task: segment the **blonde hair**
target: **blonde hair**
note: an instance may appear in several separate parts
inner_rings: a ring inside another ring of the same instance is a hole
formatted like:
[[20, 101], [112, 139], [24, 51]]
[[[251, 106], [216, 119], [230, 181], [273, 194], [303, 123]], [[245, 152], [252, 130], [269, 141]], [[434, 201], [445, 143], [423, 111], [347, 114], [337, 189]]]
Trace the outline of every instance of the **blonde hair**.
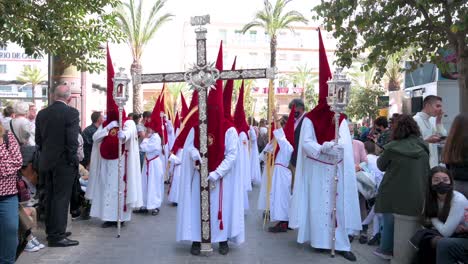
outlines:
[[1, 122], [0, 123], [0, 137], [3, 137], [4, 133], [5, 135], [5, 130]]
[[29, 104], [25, 102], [16, 102], [13, 107], [14, 109], [15, 114], [20, 115], [27, 115], [29, 111]]

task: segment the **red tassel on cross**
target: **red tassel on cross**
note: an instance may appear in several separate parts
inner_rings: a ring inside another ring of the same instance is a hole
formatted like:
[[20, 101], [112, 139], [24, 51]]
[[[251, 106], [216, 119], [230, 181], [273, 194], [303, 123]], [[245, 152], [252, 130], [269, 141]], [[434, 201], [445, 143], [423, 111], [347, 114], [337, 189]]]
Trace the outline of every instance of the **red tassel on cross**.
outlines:
[[219, 226], [220, 230], [221, 230], [225, 229], [224, 228], [223, 222], [221, 219], [220, 224], [220, 228]]
[[218, 220], [222, 220], [222, 211], [218, 211]]

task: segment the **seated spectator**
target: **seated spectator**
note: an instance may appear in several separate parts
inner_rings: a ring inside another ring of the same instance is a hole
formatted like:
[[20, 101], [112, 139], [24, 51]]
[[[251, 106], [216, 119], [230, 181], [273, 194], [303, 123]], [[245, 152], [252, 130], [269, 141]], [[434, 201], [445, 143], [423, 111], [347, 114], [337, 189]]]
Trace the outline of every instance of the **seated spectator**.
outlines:
[[419, 252], [418, 256], [420, 263], [436, 264], [436, 251], [439, 241], [444, 238], [458, 237], [458, 233], [465, 233], [464, 209], [468, 206], [468, 200], [460, 193], [453, 190], [454, 184], [453, 178], [450, 173], [445, 167], [437, 166], [431, 169], [429, 180], [430, 187], [427, 192], [427, 196], [425, 206], [425, 218], [430, 222], [427, 229], [419, 231], [412, 241], [414, 243], [418, 243]]
[[[33, 228], [35, 228], [37, 224], [37, 217], [36, 208], [38, 201], [36, 195], [36, 187], [38, 180], [38, 174], [37, 169], [33, 167], [34, 152], [37, 150], [34, 146], [21, 146], [21, 152], [23, 159], [23, 163], [21, 168], [18, 173], [26, 184], [31, 198], [27, 201], [21, 202], [21, 204], [34, 225]], [[31, 233], [27, 238], [27, 243], [24, 251], [29, 252], [35, 252], [45, 247], [43, 244], [39, 242], [37, 238]]]
[[[378, 157], [376, 154], [377, 150], [375, 149], [378, 148], [374, 142], [368, 141], [364, 143], [367, 154], [367, 171], [372, 175], [375, 182], [375, 188], [378, 190], [381, 181], [383, 177], [383, 172], [378, 169], [377, 165], [377, 161]], [[380, 231], [382, 219], [382, 214], [376, 214], [374, 210], [374, 206], [373, 205], [367, 217], [363, 222], [363, 225], [368, 225], [372, 222], [373, 229], [372, 238], [368, 241], [368, 245], [379, 245], [381, 236]]]
[[468, 197], [468, 113], [461, 113], [454, 120], [446, 141], [443, 152], [442, 159], [451, 173], [454, 179], [454, 185], [455, 189], [467, 197]]

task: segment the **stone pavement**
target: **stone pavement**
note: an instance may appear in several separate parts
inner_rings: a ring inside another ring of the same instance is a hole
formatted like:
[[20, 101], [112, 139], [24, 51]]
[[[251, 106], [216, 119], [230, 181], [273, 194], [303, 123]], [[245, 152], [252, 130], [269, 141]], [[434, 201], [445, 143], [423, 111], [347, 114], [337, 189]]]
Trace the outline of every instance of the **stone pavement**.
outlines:
[[[119, 263], [142, 264], [147, 263], [170, 264], [202, 264], [206, 263], [235, 264], [239, 263], [266, 264], [304, 263], [333, 264], [352, 263], [339, 256], [332, 258], [327, 254], [314, 251], [307, 244], [303, 245], [296, 243], [296, 231], [290, 231], [286, 233], [274, 234], [262, 230], [261, 212], [251, 209], [246, 216], [246, 242], [239, 246], [230, 245], [230, 253], [226, 256], [220, 255], [217, 251], [217, 245], [214, 246], [214, 254], [208, 257], [189, 255], [190, 244], [176, 243], [175, 236], [176, 208], [166, 204], [162, 207], [159, 216], [143, 215], [133, 215], [130, 223], [123, 227], [121, 238], [116, 238], [116, 228], [101, 229], [99, 220], [77, 221], [72, 223], [72, 234], [71, 238], [79, 240], [80, 245], [76, 247], [62, 248], [46, 248], [34, 253], [24, 252], [18, 260], [17, 264], [69, 264], [87, 263], [92, 264], [115, 264]], [[372, 254], [374, 248], [366, 245], [361, 245], [355, 240], [352, 245], [353, 251], [357, 257], [357, 263], [368, 264], [387, 264], [387, 261], [381, 260]], [[259, 187], [256, 187], [250, 195], [250, 204], [252, 208], [256, 207]], [[43, 230], [38, 230], [35, 235], [45, 244], [45, 235]]]

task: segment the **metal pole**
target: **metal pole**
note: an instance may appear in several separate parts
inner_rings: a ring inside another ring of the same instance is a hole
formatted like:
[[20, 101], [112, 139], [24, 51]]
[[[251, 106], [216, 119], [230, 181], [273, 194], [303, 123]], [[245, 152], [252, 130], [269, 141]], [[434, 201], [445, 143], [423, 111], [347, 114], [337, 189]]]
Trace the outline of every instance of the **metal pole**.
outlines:
[[[117, 238], [120, 238], [121, 234], [121, 195], [122, 197], [121, 182], [122, 162], [122, 143], [120, 138], [119, 137], [118, 148], [118, 158], [119, 156], [118, 163], [118, 195], [117, 216]], [[119, 105], [119, 131], [122, 131], [122, 121], [123, 107]]]
[[[336, 158], [334, 162], [334, 174], [333, 189], [332, 196], [333, 194], [332, 204], [333, 208], [332, 215], [332, 233], [331, 237], [332, 241], [331, 240], [332, 245], [331, 252], [331, 257], [335, 257], [336, 235], [336, 213], [337, 213], [336, 209], [337, 199], [336, 194], [337, 194], [338, 172], [338, 159]], [[335, 127], [335, 138], [334, 140], [335, 144], [338, 144], [339, 136], [339, 121], [340, 113], [335, 111], [334, 117]]]

